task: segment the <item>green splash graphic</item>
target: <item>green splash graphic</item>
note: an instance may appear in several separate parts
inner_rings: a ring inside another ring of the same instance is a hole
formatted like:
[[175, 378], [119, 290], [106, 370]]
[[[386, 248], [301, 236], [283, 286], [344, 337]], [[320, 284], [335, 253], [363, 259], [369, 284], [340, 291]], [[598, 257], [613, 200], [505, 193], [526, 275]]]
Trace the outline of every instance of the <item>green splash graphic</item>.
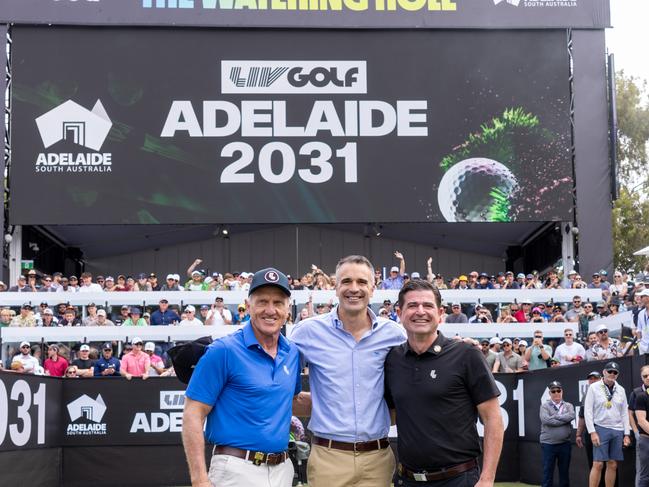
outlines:
[[488, 193], [494, 200], [489, 209], [488, 216], [488, 221], [495, 222], [507, 222], [511, 221], [510, 212], [511, 204], [509, 200], [509, 195], [498, 188], [495, 187]]

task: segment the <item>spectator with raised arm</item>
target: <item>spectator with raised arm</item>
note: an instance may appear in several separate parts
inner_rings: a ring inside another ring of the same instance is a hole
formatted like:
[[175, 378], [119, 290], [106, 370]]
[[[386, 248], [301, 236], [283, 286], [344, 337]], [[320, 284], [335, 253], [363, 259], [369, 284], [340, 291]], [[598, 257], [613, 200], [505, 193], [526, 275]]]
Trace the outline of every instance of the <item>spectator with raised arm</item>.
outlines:
[[403, 256], [399, 251], [394, 251], [394, 256], [400, 261], [399, 267], [393, 266], [390, 271], [390, 275], [383, 281], [381, 285], [381, 289], [386, 290], [400, 290], [405, 282], [405, 275], [406, 267], [405, 260]]

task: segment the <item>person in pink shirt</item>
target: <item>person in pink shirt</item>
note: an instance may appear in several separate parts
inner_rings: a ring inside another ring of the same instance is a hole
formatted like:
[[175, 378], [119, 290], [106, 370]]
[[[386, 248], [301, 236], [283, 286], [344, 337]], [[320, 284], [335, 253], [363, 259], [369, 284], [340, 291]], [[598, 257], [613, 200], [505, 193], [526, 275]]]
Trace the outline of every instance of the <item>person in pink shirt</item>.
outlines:
[[147, 342], [144, 347], [144, 352], [150, 357], [150, 363], [149, 376], [157, 376], [161, 375], [165, 371], [165, 367], [163, 361], [161, 357], [155, 354], [155, 346], [154, 342]]
[[148, 373], [150, 365], [150, 359], [149, 355], [143, 352], [143, 341], [138, 337], [134, 337], [131, 342], [133, 346], [133, 350], [122, 357], [121, 364], [120, 374], [130, 380], [134, 377], [140, 377], [145, 381], [149, 375]]
[[68, 366], [68, 361], [63, 357], [59, 355], [59, 348], [57, 344], [53, 344], [48, 347], [47, 354], [48, 352], [48, 357], [45, 361], [43, 366], [46, 374], [47, 375], [58, 377], [63, 377]]

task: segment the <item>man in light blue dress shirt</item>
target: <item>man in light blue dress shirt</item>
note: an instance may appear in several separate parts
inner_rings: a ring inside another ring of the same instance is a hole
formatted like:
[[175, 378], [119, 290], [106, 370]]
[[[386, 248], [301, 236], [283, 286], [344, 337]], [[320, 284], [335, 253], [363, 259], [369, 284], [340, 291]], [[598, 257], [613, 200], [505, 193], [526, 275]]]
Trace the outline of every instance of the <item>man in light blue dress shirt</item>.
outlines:
[[406, 338], [403, 328], [395, 322], [376, 316], [368, 306], [374, 289], [374, 268], [364, 256], [352, 255], [340, 260], [336, 268], [336, 294], [340, 303], [330, 313], [319, 315], [301, 322], [295, 328], [290, 338], [300, 351], [304, 362], [308, 363], [312, 406], [312, 415], [308, 427], [313, 433], [312, 450], [308, 465], [308, 481], [310, 487], [390, 487], [395, 461], [387, 437], [390, 425], [389, 411], [384, 399], [384, 361], [391, 347], [401, 344]]

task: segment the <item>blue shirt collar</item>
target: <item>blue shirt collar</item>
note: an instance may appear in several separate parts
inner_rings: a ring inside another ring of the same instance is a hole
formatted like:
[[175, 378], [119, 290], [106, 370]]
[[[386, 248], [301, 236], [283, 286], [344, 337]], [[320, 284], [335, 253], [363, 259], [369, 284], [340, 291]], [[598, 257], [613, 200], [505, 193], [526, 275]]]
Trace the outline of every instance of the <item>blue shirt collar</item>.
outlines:
[[[337, 304], [331, 312], [330, 311], [332, 318], [332, 322], [335, 328], [343, 329], [343, 323], [340, 319], [338, 313], [339, 306]], [[374, 331], [378, 328], [379, 324], [379, 320], [377, 316], [369, 306], [367, 312], [370, 318], [371, 322], [371, 327], [370, 332]]]
[[[254, 347], [259, 349], [263, 349], [259, 343], [256, 337], [250, 320], [242, 329], [243, 337], [244, 344], [246, 348]], [[278, 349], [286, 351], [290, 348], [287, 340], [280, 332], [278, 343]]]

